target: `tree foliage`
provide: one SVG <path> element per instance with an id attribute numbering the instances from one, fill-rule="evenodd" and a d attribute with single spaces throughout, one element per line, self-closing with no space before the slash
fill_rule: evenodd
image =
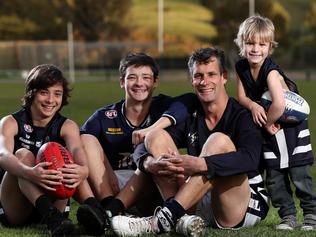
<path id="1" fill-rule="evenodd" d="M 30 0 L 26 1 L 22 0 L 11 0 L 9 1 L 0 1 L 0 39 L 4 40 L 9 39 L 66 39 L 67 35 L 67 23 L 72 21 L 76 39 L 88 40 L 111 39 L 121 39 L 128 30 L 124 26 L 124 17 L 130 8 L 131 0 L 40 0 Z"/>
<path id="2" fill-rule="evenodd" d="M 11 0 L 0 0 L 0 40 L 65 40 L 67 36 L 67 22 L 73 22 L 74 40 L 91 41 L 109 41 L 124 42 L 124 46 L 131 50 L 146 50 L 153 54 L 158 55 L 157 47 L 158 35 L 158 0 Z M 158 56 L 175 57 L 181 57 L 186 56 L 195 48 L 210 44 L 219 46 L 225 50 L 231 64 L 235 61 L 238 49 L 233 40 L 236 36 L 240 24 L 249 14 L 249 0 L 164 0 L 164 52 Z M 276 39 L 279 43 L 279 47 L 273 55 L 288 65 L 301 66 L 307 64 L 312 65 L 315 53 L 316 39 L 316 1 L 304 0 L 255 0 L 255 12 L 270 18 L 274 22 L 276 30 Z M 304 24 L 303 16 L 306 12 Z"/>
<path id="3" fill-rule="evenodd" d="M 306 14 L 305 20 L 304 24 L 306 28 L 309 32 L 308 36 L 311 43 L 315 43 L 313 44 L 316 45 L 316 10 L 316 2 L 312 2 L 314 3 L 311 3 L 311 7 L 309 11 Z"/>
<path id="4" fill-rule="evenodd" d="M 219 33 L 215 39 L 214 38 L 213 44 L 222 47 L 231 58 L 236 54 L 237 48 L 233 42 L 236 37 L 240 23 L 244 20 L 249 16 L 249 0 L 241 0 L 237 1 L 225 0 L 200 0 L 201 4 L 203 5 L 212 11 L 214 15 L 214 19 L 211 23 L 216 27 Z M 276 30 L 276 39 L 279 40 L 285 37 L 286 33 L 288 29 L 289 20 L 289 16 L 286 10 L 278 3 L 272 0 L 255 0 L 255 13 L 265 16 L 269 18 L 274 22 Z"/>

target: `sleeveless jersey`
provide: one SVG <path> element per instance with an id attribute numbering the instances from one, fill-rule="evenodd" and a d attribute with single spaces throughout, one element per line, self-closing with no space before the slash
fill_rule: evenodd
<path id="1" fill-rule="evenodd" d="M 273 169 L 279 169 L 303 165 L 312 164 L 314 159 L 313 157 L 310 139 L 310 133 L 308 127 L 308 121 L 306 120 L 295 126 L 289 126 L 286 124 L 280 124 L 283 128 L 275 135 L 271 135 L 266 132 L 266 130 L 262 129 L 262 134 L 264 138 L 263 149 L 263 156 L 266 166 Z M 250 71 L 250 67 L 247 59 L 242 59 L 237 62 L 235 66 L 238 75 L 248 97 L 260 104 L 260 99 L 263 93 L 268 90 L 267 81 L 267 77 L 270 71 L 277 70 L 283 77 L 290 90 L 298 93 L 297 87 L 282 71 L 278 65 L 273 62 L 271 58 L 266 58 L 260 69 L 258 77 L 256 81 L 253 78 Z"/>
<path id="2" fill-rule="evenodd" d="M 57 113 L 55 115 L 51 120 L 46 127 L 38 127 L 33 125 L 31 113 L 28 108 L 24 108 L 12 114 L 13 118 L 16 120 L 18 127 L 18 132 L 14 138 L 14 149 L 13 154 L 20 148 L 25 148 L 29 150 L 36 156 L 41 145 L 47 142 L 52 141 L 57 142 L 64 146 L 65 146 L 65 142 L 60 136 L 60 131 L 62 126 L 66 119 L 66 118 Z M 1 172 L 1 181 L 5 171 L 1 169 L 0 174 Z"/>

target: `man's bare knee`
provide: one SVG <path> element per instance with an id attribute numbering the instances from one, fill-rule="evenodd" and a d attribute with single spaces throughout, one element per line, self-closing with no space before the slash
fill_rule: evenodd
<path id="1" fill-rule="evenodd" d="M 159 140 L 166 136 L 169 136 L 167 132 L 163 129 L 157 129 L 150 131 L 146 136 L 144 141 L 145 143 L 146 148 L 150 147 L 151 145 L 155 145 Z"/>
<path id="2" fill-rule="evenodd" d="M 218 154 L 226 153 L 236 151 L 235 145 L 234 144 L 231 140 L 230 137 L 222 133 L 218 132 L 217 132 L 210 135 L 207 140 L 203 146 L 200 157 L 201 156 L 207 156 L 211 155 Z"/>
<path id="3" fill-rule="evenodd" d="M 170 135 L 163 129 L 155 129 L 157 130 L 153 130 L 146 135 L 144 143 L 148 152 L 154 155 L 159 155 L 168 151 L 168 150 L 172 150 L 176 151 L 177 149 Z"/>

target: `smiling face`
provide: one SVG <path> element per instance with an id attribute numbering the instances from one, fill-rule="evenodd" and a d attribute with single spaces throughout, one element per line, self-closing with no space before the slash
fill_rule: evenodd
<path id="1" fill-rule="evenodd" d="M 222 95 L 226 94 L 225 85 L 227 81 L 226 72 L 221 73 L 218 60 L 216 57 L 211 57 L 209 61 L 205 63 L 200 63 L 194 62 L 192 70 L 192 85 L 196 94 L 199 97 L 200 101 L 206 103 L 215 102 L 220 99 Z"/>
<path id="2" fill-rule="evenodd" d="M 135 102 L 142 102 L 151 99 L 154 89 L 157 86 L 158 82 L 158 78 L 155 79 L 153 73 L 152 69 L 148 66 L 131 66 L 126 69 L 126 73 L 124 78 L 120 80 L 120 86 L 125 89 L 125 94 L 126 100 L 131 100 Z"/>
<path id="3" fill-rule="evenodd" d="M 271 49 L 271 43 L 267 41 L 263 41 L 260 37 L 259 34 L 255 34 L 252 39 L 249 39 L 244 42 L 244 55 L 247 59 L 250 65 L 257 65 L 261 66 L 263 63 L 266 57 L 268 57 Z"/>
<path id="4" fill-rule="evenodd" d="M 60 109 L 62 104 L 63 98 L 63 87 L 61 83 L 58 83 L 46 89 L 39 89 L 35 94 L 31 107 L 33 118 L 42 119 L 48 119 L 50 120 Z"/>

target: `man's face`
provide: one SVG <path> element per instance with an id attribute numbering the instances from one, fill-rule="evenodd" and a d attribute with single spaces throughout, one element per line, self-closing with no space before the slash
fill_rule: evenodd
<path id="1" fill-rule="evenodd" d="M 216 57 L 212 57 L 207 64 L 202 64 L 194 63 L 192 77 L 192 85 L 196 94 L 199 98 L 201 102 L 207 103 L 216 101 L 222 93 L 226 93 L 225 85 L 227 81 L 226 73 L 220 73 L 219 63 Z"/>
<path id="2" fill-rule="evenodd" d="M 133 66 L 131 66 L 127 68 L 125 78 L 120 80 L 120 86 L 125 89 L 125 93 L 126 99 L 131 99 L 138 102 L 147 100 L 147 99 L 151 98 L 154 89 L 158 84 L 158 80 L 154 78 L 153 72 L 149 66 L 141 66 L 137 67 Z"/>

